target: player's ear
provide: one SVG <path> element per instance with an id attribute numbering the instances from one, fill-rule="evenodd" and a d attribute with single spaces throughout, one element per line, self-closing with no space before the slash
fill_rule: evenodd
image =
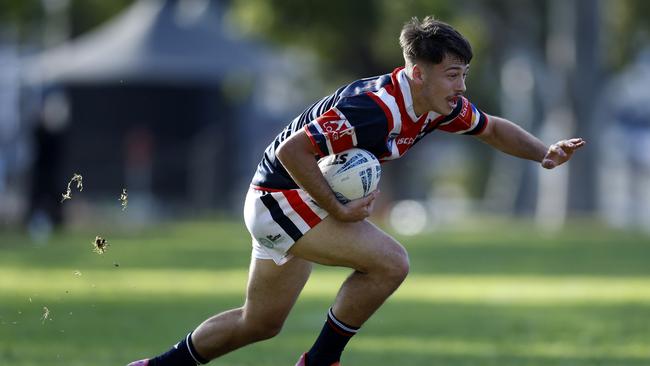
<path id="1" fill-rule="evenodd" d="M 423 81 L 423 76 L 424 78 L 422 67 L 418 64 L 414 64 L 412 70 L 412 79 L 417 83 L 422 83 Z"/>

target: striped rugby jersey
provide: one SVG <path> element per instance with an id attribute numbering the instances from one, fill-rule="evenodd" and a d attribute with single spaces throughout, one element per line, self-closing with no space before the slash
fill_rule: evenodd
<path id="1" fill-rule="evenodd" d="M 371 152 L 382 162 L 399 158 L 403 155 L 424 136 L 437 129 L 458 134 L 479 134 L 488 123 L 487 115 L 474 106 L 467 98 L 461 97 L 452 113 L 445 116 L 431 111 L 419 117 L 415 115 L 410 89 L 403 67 L 399 67 L 389 74 L 358 80 L 340 88 L 330 95 L 318 101 L 306 109 L 285 128 L 281 132 L 266 149 L 251 183 L 253 187 L 274 190 L 294 189 L 298 187 L 276 157 L 276 150 L 281 143 L 290 136 L 301 129 L 305 129 L 320 158 L 327 155 L 335 154 L 354 147 L 362 148 Z"/>

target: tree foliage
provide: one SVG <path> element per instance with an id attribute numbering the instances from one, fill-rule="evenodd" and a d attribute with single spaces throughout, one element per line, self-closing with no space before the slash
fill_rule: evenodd
<path id="1" fill-rule="evenodd" d="M 514 26 L 507 21 L 533 24 L 540 21 L 535 17 L 509 17 L 512 9 L 528 8 L 543 18 L 544 3 L 532 0 L 519 1 L 507 0 L 454 0 L 354 0 L 305 1 L 295 0 L 205 0 L 220 1 L 229 9 L 229 16 L 236 26 L 249 33 L 283 45 L 303 47 L 316 53 L 326 73 L 333 71 L 349 76 L 383 72 L 401 62 L 397 41 L 398 32 L 404 22 L 413 16 L 433 15 L 454 25 L 471 40 L 479 55 L 495 41 L 499 34 L 493 34 L 488 25 L 499 21 L 505 26 Z M 68 23 L 69 37 L 74 38 L 92 29 L 121 11 L 136 0 L 0 0 L 0 38 L 38 46 L 43 37 L 44 25 L 51 14 L 46 9 L 62 7 Z M 602 24 L 605 47 L 610 51 L 603 55 L 607 64 L 617 70 L 632 60 L 641 47 L 650 43 L 650 2 L 643 0 L 601 0 L 603 7 Z M 172 0 L 177 1 L 202 1 L 198 0 Z"/>
<path id="2" fill-rule="evenodd" d="M 402 62 L 398 44 L 399 31 L 404 22 L 414 15 L 422 16 L 430 13 L 446 20 L 453 12 L 452 3 L 439 0 L 429 1 L 417 0 L 396 1 L 382 0 L 337 0 L 309 2 L 296 0 L 232 0 L 230 15 L 231 19 L 247 32 L 281 44 L 304 47 L 317 54 L 325 70 L 344 74 L 361 75 L 370 75 L 384 72 Z"/>
<path id="3" fill-rule="evenodd" d="M 38 45 L 42 40 L 45 24 L 49 17 L 62 16 L 66 18 L 70 38 L 76 37 L 90 30 L 120 12 L 135 0 L 113 0 L 109 1 L 101 0 L 0 0 L 0 31 L 8 32 L 13 39 L 19 43 L 29 43 Z M 52 14 L 52 9 L 60 9 L 61 14 Z"/>

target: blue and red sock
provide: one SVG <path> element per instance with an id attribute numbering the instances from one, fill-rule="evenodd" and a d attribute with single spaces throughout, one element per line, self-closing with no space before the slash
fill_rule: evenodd
<path id="1" fill-rule="evenodd" d="M 360 327 L 354 327 L 344 323 L 337 318 L 330 307 L 328 314 L 327 320 L 323 327 L 319 336 L 312 347 L 307 354 L 307 366 L 330 366 L 334 363 L 339 361 L 342 353 L 349 340 L 357 333 Z"/>
<path id="2" fill-rule="evenodd" d="M 187 336 L 165 353 L 149 360 L 148 366 L 194 366 L 208 363 L 209 361 L 200 356 L 195 349 L 191 339 L 192 333 L 187 335 Z"/>

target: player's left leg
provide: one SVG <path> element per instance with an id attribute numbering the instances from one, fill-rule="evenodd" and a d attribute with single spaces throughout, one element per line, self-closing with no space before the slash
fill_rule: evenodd
<path id="1" fill-rule="evenodd" d="M 409 264 L 407 251 L 397 241 L 368 221 L 364 220 L 352 223 L 339 221 L 330 216 L 309 231 L 292 246 L 289 253 L 293 255 L 319 264 L 348 267 L 355 271 L 344 281 L 328 314 L 320 334 L 311 349 L 301 359 L 297 365 L 320 366 L 331 366 L 338 365 L 342 352 L 350 339 L 366 321 L 400 285 L 408 273 Z"/>

